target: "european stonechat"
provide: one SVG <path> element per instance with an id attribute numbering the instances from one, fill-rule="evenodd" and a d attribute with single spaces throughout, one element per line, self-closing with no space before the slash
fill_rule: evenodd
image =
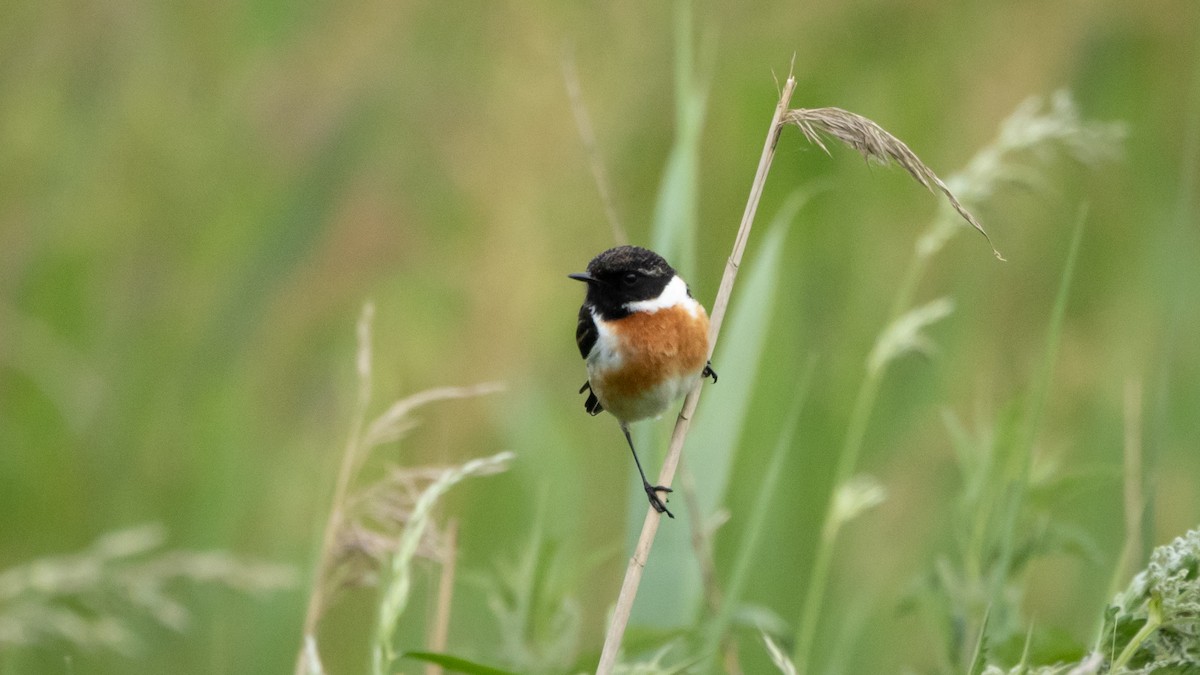
<path id="1" fill-rule="evenodd" d="M 699 377 L 711 377 L 715 384 L 717 377 L 709 362 L 709 319 L 703 306 L 693 298 L 686 283 L 662 257 L 652 251 L 634 246 L 620 246 L 603 252 L 589 262 L 587 272 L 567 275 L 588 285 L 585 300 L 579 311 L 576 338 L 581 355 L 586 361 L 588 378 L 579 392 L 590 391 L 584 407 L 591 416 L 607 410 L 617 419 L 634 457 L 649 503 L 657 512 L 673 516 L 658 493 L 671 493 L 671 488 L 649 484 L 630 436 L 629 423 L 661 415 L 667 407 L 690 391 Z"/>

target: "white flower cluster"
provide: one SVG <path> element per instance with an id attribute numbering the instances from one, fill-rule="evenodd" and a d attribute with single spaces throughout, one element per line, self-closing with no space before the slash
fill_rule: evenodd
<path id="1" fill-rule="evenodd" d="M 1168 666 L 1200 663 L 1200 528 L 1188 532 L 1167 545 L 1156 548 L 1146 569 L 1135 576 L 1127 589 L 1116 597 L 1110 611 L 1117 610 L 1112 623 L 1117 626 L 1135 621 L 1157 626 L 1136 648 L 1134 662 L 1149 660 L 1148 668 L 1164 668 Z"/>

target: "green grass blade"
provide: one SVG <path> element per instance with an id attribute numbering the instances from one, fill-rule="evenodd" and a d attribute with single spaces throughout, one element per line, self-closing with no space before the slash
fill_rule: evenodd
<path id="1" fill-rule="evenodd" d="M 694 433 L 689 442 L 687 458 L 691 466 L 695 467 L 699 497 L 705 517 L 711 515 L 725 494 L 738 443 L 751 412 L 750 407 L 756 387 L 758 373 L 770 331 L 776 296 L 783 267 L 785 241 L 791 224 L 808 198 L 808 193 L 797 191 L 785 203 L 771 223 L 761 249 L 745 271 L 713 360 L 713 367 L 723 377 L 717 385 L 706 390 L 693 425 Z"/>
<path id="2" fill-rule="evenodd" d="M 685 279 L 694 280 L 696 269 L 696 233 L 698 220 L 700 144 L 707 106 L 707 85 L 696 69 L 691 7 L 690 0 L 680 0 L 676 6 L 675 55 L 675 94 L 676 109 L 675 138 L 668 157 L 654 210 L 651 248 L 669 260 Z"/>
<path id="3" fill-rule="evenodd" d="M 987 630 L 991 611 L 985 612 L 974 649 L 973 654 L 968 672 L 969 675 L 982 675 L 987 666 L 987 657 L 989 647 L 987 637 Z"/>
<path id="4" fill-rule="evenodd" d="M 445 470 L 440 477 L 428 486 L 416 501 L 396 550 L 381 576 L 384 580 L 376 621 L 372 649 L 373 672 L 379 675 L 386 673 L 395 657 L 392 641 L 400 617 L 407 606 L 412 580 L 412 563 L 422 536 L 432 521 L 432 510 L 439 499 L 454 486 L 466 478 L 505 469 L 514 457 L 514 453 L 505 451 L 492 456 L 471 460 L 460 466 Z"/>
<path id="5" fill-rule="evenodd" d="M 485 665 L 462 658 L 447 654 L 430 652 L 412 651 L 403 653 L 401 657 L 438 665 L 453 673 L 462 673 L 466 675 L 516 675 L 512 672 Z"/>
<path id="6" fill-rule="evenodd" d="M 1017 525 L 1029 486 L 1029 475 L 1032 464 L 1033 448 L 1044 410 L 1060 343 L 1065 312 L 1087 213 L 1086 206 L 1080 210 L 1069 247 L 1059 287 L 1051 314 L 1042 362 L 1023 421 L 1022 435 L 1010 458 L 1011 465 L 1006 480 L 1011 489 L 1004 516 L 1000 550 L 1001 562 L 997 569 L 1007 570 L 1012 563 Z M 992 597 L 994 601 L 1003 590 L 1006 575 L 998 574 L 993 577 Z"/>
<path id="7" fill-rule="evenodd" d="M 782 650 L 769 635 L 764 632 L 761 635 L 771 660 L 783 675 L 796 675 L 796 670 L 794 665 Z"/>
<path id="8" fill-rule="evenodd" d="M 775 218 L 756 258 L 747 265 L 720 342 L 712 363 L 720 376 L 720 382 L 706 390 L 693 423 L 693 432 L 684 451 L 684 468 L 693 473 L 701 516 L 706 519 L 716 511 L 725 493 L 740 437 L 749 417 L 759 364 L 765 348 L 784 256 L 784 245 L 788 227 L 808 195 L 799 192 L 790 198 Z M 678 526 L 659 530 L 654 548 L 661 554 L 652 557 L 645 571 L 634 618 L 661 627 L 693 622 L 704 598 L 701 576 L 695 562 L 689 527 L 685 521 Z M 637 501 L 644 506 L 645 496 L 639 488 Z M 682 506 L 682 496 L 671 501 Z M 656 564 L 655 558 L 665 561 L 661 567 Z M 645 511 L 636 509 L 638 519 Z"/>
<path id="9" fill-rule="evenodd" d="M 1080 210 L 1069 247 L 1046 338 L 1043 360 L 1036 385 L 1031 399 L 1024 441 L 1027 447 L 1032 446 L 1045 406 L 1061 339 L 1063 323 L 1082 235 L 1087 216 L 1087 207 L 1083 206 Z"/>
<path id="10" fill-rule="evenodd" d="M 696 71 L 691 0 L 677 0 L 675 8 L 675 137 L 667 160 L 654 211 L 650 247 L 665 257 L 687 281 L 696 282 L 695 242 L 698 218 L 700 144 L 707 104 L 707 86 Z M 684 593 L 693 593 L 699 584 L 682 584 L 678 561 L 669 569 L 658 570 L 652 558 L 638 602 L 633 611 L 631 621 L 660 628 L 681 625 L 690 620 L 693 603 Z M 649 461 L 648 473 L 655 476 L 659 462 L 649 458 L 661 458 L 666 446 L 667 424 L 634 424 L 633 437 L 643 461 Z M 655 548 L 662 554 L 654 557 L 664 560 L 693 560 L 686 523 L 677 528 L 665 528 L 656 539 Z M 628 520 L 626 524 L 626 545 L 631 551 L 640 533 L 645 512 L 646 498 L 637 481 L 630 481 Z M 673 511 L 682 506 L 682 499 L 676 499 Z M 687 573 L 694 577 L 698 576 L 694 568 L 688 568 Z"/>
<path id="11" fill-rule="evenodd" d="M 717 615 L 708 626 L 704 643 L 711 655 L 715 654 L 729 627 L 733 614 L 741 603 L 751 564 L 758 558 L 769 509 L 775 493 L 787 454 L 792 449 L 800 414 L 810 385 L 813 368 L 811 359 L 796 390 L 795 398 L 762 477 L 757 483 L 757 494 L 750 514 L 738 529 L 743 535 L 723 596 L 723 602 Z"/>

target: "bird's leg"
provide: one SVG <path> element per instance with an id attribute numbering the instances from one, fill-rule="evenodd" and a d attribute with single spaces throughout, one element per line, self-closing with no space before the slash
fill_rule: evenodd
<path id="1" fill-rule="evenodd" d="M 717 373 L 712 369 L 711 365 L 711 361 L 707 362 L 705 367 L 701 374 L 702 379 L 707 377 L 711 377 L 714 384 L 717 382 L 718 378 Z"/>
<path id="2" fill-rule="evenodd" d="M 633 444 L 627 425 L 622 422 L 621 428 L 632 452 L 639 473 L 643 482 L 643 486 L 651 506 L 659 513 L 664 513 L 669 517 L 674 518 L 673 514 L 668 510 L 663 499 L 659 497 L 658 492 L 673 492 L 671 488 L 659 485 L 657 486 L 652 486 L 647 479 Z"/>

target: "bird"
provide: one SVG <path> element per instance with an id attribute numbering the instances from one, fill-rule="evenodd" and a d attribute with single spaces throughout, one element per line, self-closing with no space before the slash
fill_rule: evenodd
<path id="1" fill-rule="evenodd" d="M 590 261 L 585 272 L 567 275 L 586 284 L 586 296 L 578 314 L 576 340 L 581 356 L 585 359 L 588 377 L 578 393 L 589 392 L 584 407 L 593 417 L 606 410 L 616 418 L 632 453 L 649 503 L 659 513 L 674 518 L 660 493 L 671 493 L 671 488 L 649 483 L 630 435 L 629 424 L 661 415 L 670 405 L 689 392 L 699 380 L 710 377 L 715 384 L 718 378 L 709 360 L 709 318 L 703 306 L 694 299 L 687 284 L 663 257 L 649 249 L 625 245 L 605 250 Z"/>

